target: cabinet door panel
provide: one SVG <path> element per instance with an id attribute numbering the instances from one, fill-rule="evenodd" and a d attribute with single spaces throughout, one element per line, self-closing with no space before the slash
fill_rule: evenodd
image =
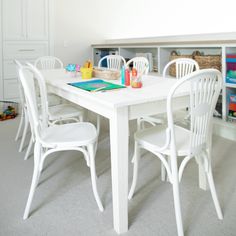
<path id="1" fill-rule="evenodd" d="M 7 79 L 17 78 L 17 72 L 15 62 L 14 64 L 13 60 L 6 60 L 8 61 L 4 61 L 3 72 L 5 81 Z"/>
<path id="2" fill-rule="evenodd" d="M 6 40 L 20 40 L 25 38 L 25 20 L 24 16 L 25 0 L 3 0 L 3 7 L 2 11 L 3 15 L 3 39 Z"/>
<path id="3" fill-rule="evenodd" d="M 19 96 L 19 90 L 18 83 L 17 79 L 13 79 L 9 80 L 5 80 L 4 83 L 4 99 L 11 99 L 18 98 Z"/>
<path id="4" fill-rule="evenodd" d="M 48 54 L 48 44 L 46 43 L 35 43 L 27 41 L 23 42 L 8 42 L 4 43 L 3 53 L 4 57 L 5 60 L 16 59 L 20 60 L 29 59 L 35 59 L 41 56 L 49 55 Z"/>
<path id="5" fill-rule="evenodd" d="M 48 38 L 48 0 L 27 0 L 27 9 L 26 14 L 27 28 L 26 33 L 27 31 L 27 39 L 30 40 L 47 40 Z"/>
<path id="6" fill-rule="evenodd" d="M 5 80 L 10 79 L 14 79 L 18 77 L 17 73 L 17 69 L 16 65 L 13 60 L 5 60 L 3 64 L 3 70 L 4 78 Z M 34 62 L 36 58 L 34 58 L 32 59 L 31 58 L 27 59 L 19 60 L 22 65 L 23 65 L 27 62 L 32 63 L 30 64 L 34 64 Z"/>

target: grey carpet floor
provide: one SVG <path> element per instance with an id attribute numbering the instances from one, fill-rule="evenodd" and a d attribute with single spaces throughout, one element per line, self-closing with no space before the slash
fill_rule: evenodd
<path id="1" fill-rule="evenodd" d="M 31 181 L 33 166 L 33 157 L 26 161 L 23 160 L 24 152 L 18 153 L 19 143 L 14 141 L 19 119 L 1 122 L 0 123 L 0 236 L 7 236 L 32 236 L 36 235 L 43 236 L 81 235 L 90 236 L 112 236 L 117 235 L 113 229 L 110 160 L 108 125 L 105 121 L 100 136 L 96 161 L 99 192 L 105 209 L 104 213 L 99 212 L 92 193 L 89 170 L 81 154 L 73 151 L 64 153 L 53 154 L 46 162 L 39 185 L 36 191 L 31 208 L 31 213 L 29 219 L 24 221 L 22 217 Z M 218 137 L 213 137 L 213 163 L 214 177 L 219 198 L 224 214 L 224 221 L 218 220 L 209 191 L 203 191 L 198 188 L 198 179 L 197 166 L 193 160 L 185 170 L 180 189 L 185 236 L 236 236 L 236 146 L 234 142 Z M 160 162 L 151 155 L 146 153 L 141 161 L 137 188 L 133 199 L 129 203 L 129 231 L 124 236 L 156 235 L 161 236 L 177 236 L 173 204 L 172 189 L 170 184 L 160 180 Z M 130 160 L 132 156 L 133 148 L 132 134 L 135 128 L 130 130 Z M 131 183 L 132 165 L 129 165 L 129 184 Z"/>

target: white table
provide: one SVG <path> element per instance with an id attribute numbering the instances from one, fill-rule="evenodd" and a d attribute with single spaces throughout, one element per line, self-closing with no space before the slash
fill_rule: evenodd
<path id="1" fill-rule="evenodd" d="M 97 92 L 91 93 L 66 84 L 70 82 L 77 82 L 81 80 L 81 77 L 73 78 L 63 70 L 59 70 L 42 71 L 43 74 L 46 80 L 50 91 L 60 96 L 85 108 L 101 115 L 109 119 L 110 127 L 111 168 L 112 178 L 113 215 L 114 228 L 118 234 L 129 231 L 128 230 L 128 153 L 129 120 L 144 116 L 165 112 L 166 110 L 166 98 L 171 86 L 175 83 L 175 79 L 162 79 L 161 77 L 147 76 L 143 79 L 143 87 L 139 89 L 128 88 L 103 92 Z M 175 102 L 176 102 L 175 109 L 186 107 L 186 89 L 184 90 L 179 90 Z"/>

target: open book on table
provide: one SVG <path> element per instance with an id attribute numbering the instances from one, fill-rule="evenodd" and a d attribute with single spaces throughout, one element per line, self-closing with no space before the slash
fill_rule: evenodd
<path id="1" fill-rule="evenodd" d="M 118 84 L 111 83 L 100 79 L 99 80 L 95 80 L 80 82 L 68 83 L 68 84 L 73 86 L 87 91 L 94 92 L 108 90 L 118 89 L 122 88 L 126 88 L 126 86 Z"/>

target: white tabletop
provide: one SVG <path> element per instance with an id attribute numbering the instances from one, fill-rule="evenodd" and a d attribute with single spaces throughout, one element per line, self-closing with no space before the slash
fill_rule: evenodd
<path id="1" fill-rule="evenodd" d="M 160 76 L 156 76 L 144 75 L 142 79 L 143 87 L 141 88 L 134 88 L 128 87 L 123 89 L 111 90 L 105 92 L 101 91 L 92 93 L 66 84 L 69 83 L 83 81 L 88 81 L 86 80 L 82 80 L 79 73 L 76 77 L 72 77 L 71 74 L 62 69 L 58 70 L 47 70 L 41 71 L 45 77 L 48 84 L 70 93 L 79 96 L 83 96 L 84 98 L 91 99 L 98 103 L 98 102 L 107 107 L 114 108 L 133 105 L 143 103 L 166 99 L 167 94 L 171 87 L 176 81 L 175 79 L 164 79 Z M 183 89 L 183 90 L 178 92 L 177 96 L 182 96 L 187 92 Z M 116 83 L 120 83 L 120 80 L 109 80 L 109 82 Z"/>

